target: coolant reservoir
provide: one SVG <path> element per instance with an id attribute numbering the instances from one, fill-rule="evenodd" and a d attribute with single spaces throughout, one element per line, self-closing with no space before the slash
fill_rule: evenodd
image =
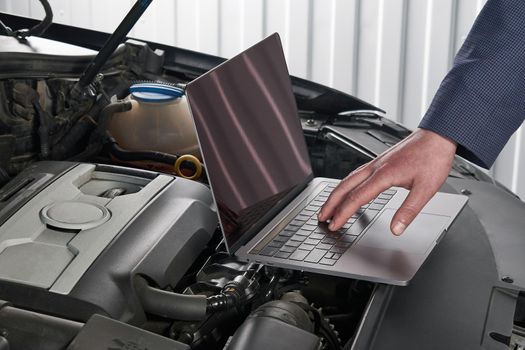
<path id="1" fill-rule="evenodd" d="M 108 124 L 108 129 L 119 145 L 126 150 L 143 151 L 157 151 L 177 155 L 190 154 L 200 158 L 199 148 L 196 134 L 184 91 L 179 88 L 159 83 L 143 83 L 130 86 L 131 95 L 129 97 L 133 106 L 130 111 L 114 114 Z"/>

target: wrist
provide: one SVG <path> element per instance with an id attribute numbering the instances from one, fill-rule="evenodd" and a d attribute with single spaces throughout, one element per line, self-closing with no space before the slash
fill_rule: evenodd
<path id="1" fill-rule="evenodd" d="M 452 139 L 442 135 L 434 131 L 427 129 L 418 128 L 413 132 L 420 137 L 428 140 L 434 144 L 438 147 L 451 153 L 455 153 L 457 149 L 457 142 Z"/>

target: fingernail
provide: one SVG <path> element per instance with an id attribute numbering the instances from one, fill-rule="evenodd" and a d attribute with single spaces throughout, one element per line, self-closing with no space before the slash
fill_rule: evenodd
<path id="1" fill-rule="evenodd" d="M 333 231 L 335 227 L 335 223 L 332 221 L 329 225 L 329 227 L 328 225 L 329 230 Z"/>
<path id="2" fill-rule="evenodd" d="M 402 234 L 403 234 L 404 230 L 406 229 L 406 225 L 400 222 L 398 222 L 394 225 L 393 229 L 393 233 L 398 236 Z"/>
<path id="3" fill-rule="evenodd" d="M 321 218 L 323 218 L 323 212 L 321 211 L 317 216 L 319 221 L 321 221 Z"/>

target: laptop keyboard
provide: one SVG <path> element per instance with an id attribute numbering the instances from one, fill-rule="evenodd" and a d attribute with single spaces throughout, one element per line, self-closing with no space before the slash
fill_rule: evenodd
<path id="1" fill-rule="evenodd" d="M 390 189 L 385 191 L 369 203 L 363 206 L 338 230 L 333 232 L 327 229 L 327 223 L 322 223 L 317 220 L 317 216 L 322 206 L 336 185 L 330 183 L 313 199 L 306 205 L 304 209 L 291 220 L 286 227 L 267 244 L 258 254 L 287 260 L 300 261 L 325 265 L 334 265 L 346 250 L 353 244 L 368 225 L 395 194 L 396 190 Z"/>

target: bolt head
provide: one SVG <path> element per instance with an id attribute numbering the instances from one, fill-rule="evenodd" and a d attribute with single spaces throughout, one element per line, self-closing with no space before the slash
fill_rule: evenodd
<path id="1" fill-rule="evenodd" d="M 506 283 L 514 283 L 514 281 L 512 277 L 508 276 L 504 276 L 501 280 Z"/>
<path id="2" fill-rule="evenodd" d="M 312 126 L 316 125 L 316 121 L 313 119 L 308 119 L 306 122 L 306 123 L 308 126 Z"/>

